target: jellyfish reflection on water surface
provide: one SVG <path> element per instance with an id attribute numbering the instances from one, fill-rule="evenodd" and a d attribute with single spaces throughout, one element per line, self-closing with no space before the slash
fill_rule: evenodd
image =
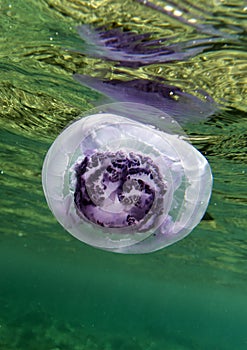
<path id="1" fill-rule="evenodd" d="M 148 33 L 138 34 L 123 28 L 116 28 L 108 29 L 104 27 L 94 29 L 91 26 L 83 25 L 77 28 L 80 35 L 84 42 L 83 49 L 81 53 L 111 61 L 115 61 L 118 66 L 130 67 L 135 68 L 152 64 L 157 64 L 175 61 L 183 61 L 213 47 L 214 42 L 219 44 L 220 38 L 207 38 L 184 42 L 175 43 L 172 45 L 165 45 L 167 38 L 152 39 L 152 33 Z M 152 76 L 151 79 L 134 79 L 126 81 L 118 79 L 101 79 L 83 74 L 76 73 L 73 77 L 83 85 L 93 89 L 105 95 L 106 98 L 112 102 L 130 102 L 146 104 L 158 108 L 172 116 L 180 123 L 184 124 L 188 122 L 198 122 L 211 116 L 218 110 L 218 105 L 209 94 L 201 89 L 192 90 L 188 93 L 175 86 L 169 85 L 167 81 L 159 77 Z"/>
<path id="2" fill-rule="evenodd" d="M 96 28 L 87 25 L 77 26 L 78 32 L 84 42 L 83 49 L 76 51 L 93 57 L 102 58 L 106 60 L 118 62 L 118 66 L 130 67 L 135 68 L 152 64 L 157 64 L 176 61 L 182 61 L 210 49 L 215 43 L 219 44 L 220 39 L 212 38 L 198 39 L 191 41 L 175 43 L 169 45 L 165 43 L 169 38 L 152 39 L 153 32 L 139 34 L 122 28 L 114 28 L 110 29 L 106 27 Z"/>
<path id="3" fill-rule="evenodd" d="M 108 80 L 104 79 L 104 80 L 80 74 L 74 74 L 74 78 L 83 85 L 95 90 L 100 93 L 104 94 L 104 100 L 123 102 L 131 102 L 145 104 L 159 109 L 172 117 L 183 126 L 188 123 L 197 123 L 209 118 L 217 112 L 218 106 L 211 96 L 202 90 L 196 90 L 200 98 L 190 93 L 187 93 L 175 86 L 168 85 L 158 80 L 138 79 L 127 81 L 123 81 L 115 79 Z"/>
<path id="4" fill-rule="evenodd" d="M 42 177 L 44 191 L 49 207 L 59 222 L 74 236 L 82 241 L 95 247 L 121 253 L 146 253 L 158 250 L 183 238 L 199 223 L 206 210 L 211 193 L 212 179 L 210 168 L 205 158 L 189 143 L 185 139 L 184 134 L 179 124 L 168 115 L 158 109 L 145 105 L 133 103 L 115 103 L 99 107 L 67 127 L 56 139 L 47 153 L 43 166 Z"/>

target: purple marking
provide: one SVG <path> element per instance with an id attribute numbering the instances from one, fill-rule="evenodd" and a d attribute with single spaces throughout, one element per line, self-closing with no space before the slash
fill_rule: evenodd
<path id="1" fill-rule="evenodd" d="M 132 153 L 127 154 L 121 151 L 115 153 L 109 152 L 95 152 L 91 156 L 87 156 L 78 164 L 76 164 L 75 169 L 76 184 L 74 194 L 74 201 L 78 214 L 93 223 L 103 227 L 116 228 L 135 227 L 142 224 L 152 214 L 151 209 L 154 204 L 156 195 L 161 197 L 165 194 L 165 190 L 160 173 L 150 157 Z"/>

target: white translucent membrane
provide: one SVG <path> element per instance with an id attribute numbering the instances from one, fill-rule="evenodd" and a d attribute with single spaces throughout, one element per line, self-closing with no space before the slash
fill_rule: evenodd
<path id="1" fill-rule="evenodd" d="M 62 226 L 78 239 L 93 246 L 103 249 L 121 253 L 146 253 L 155 251 L 174 243 L 189 234 L 202 218 L 206 210 L 211 193 L 212 185 L 212 174 L 207 160 L 191 144 L 184 140 L 186 135 L 176 121 L 166 114 L 155 108 L 140 104 L 132 103 L 113 103 L 89 111 L 89 115 L 81 118 L 69 126 L 59 135 L 50 148 L 45 159 L 42 172 L 42 179 L 45 196 L 51 210 Z M 133 230 L 116 229 L 112 230 L 90 222 L 77 214 L 74 202 L 74 179 L 73 168 L 76 163 L 92 152 L 116 152 L 121 150 L 127 153 L 131 152 L 148 156 L 158 166 L 167 190 L 163 199 L 162 214 L 157 221 L 154 214 L 152 225 L 147 229 Z"/>

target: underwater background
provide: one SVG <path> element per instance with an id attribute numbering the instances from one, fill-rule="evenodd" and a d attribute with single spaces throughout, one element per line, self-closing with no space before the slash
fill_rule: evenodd
<path id="1" fill-rule="evenodd" d="M 247 349 L 247 193 L 246 166 L 247 137 L 246 98 L 247 64 L 246 41 L 247 7 L 243 1 L 205 0 L 199 3 L 192 1 L 77 0 L 0 0 L 0 43 L 0 204 L 1 233 L 0 256 L 0 350 L 7 350 L 120 350 L 189 350 L 193 349 L 242 350 Z M 155 253 L 140 255 L 123 255 L 97 250 L 75 239 L 59 225 L 47 206 L 42 190 L 41 171 L 45 155 L 52 142 L 68 123 L 103 100 L 102 95 L 72 79 L 75 72 L 101 79 L 149 79 L 155 75 L 187 92 L 202 89 L 215 99 L 220 111 L 200 122 L 186 124 L 185 130 L 193 145 L 206 156 L 211 166 L 214 178 L 213 192 L 206 217 L 186 239 Z M 222 38 L 207 50 L 185 60 L 132 67 L 119 66 L 116 62 L 84 54 L 84 42 L 75 28 L 81 24 L 90 24 L 93 28 L 112 25 L 139 33 L 152 32 L 153 38 L 166 37 L 168 44 L 215 37 Z M 191 25 L 190 16 L 198 19 L 199 26 Z"/>

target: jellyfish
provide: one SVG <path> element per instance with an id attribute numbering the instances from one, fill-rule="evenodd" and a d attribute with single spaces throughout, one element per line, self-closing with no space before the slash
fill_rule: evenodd
<path id="1" fill-rule="evenodd" d="M 218 108 L 218 105 L 210 95 L 202 89 L 196 90 L 198 96 L 183 91 L 178 87 L 164 83 L 161 79 L 147 80 L 149 79 L 135 79 L 127 81 L 123 81 L 118 79 L 114 79 L 110 80 L 104 79 L 103 80 L 85 75 L 79 74 L 75 74 L 74 77 L 78 82 L 95 90 L 105 95 L 109 99 L 109 102 L 130 102 L 146 104 L 160 109 L 171 116 L 182 125 L 184 125 L 189 122 L 192 123 L 200 122 L 208 118 L 217 112 Z"/>
<path id="2" fill-rule="evenodd" d="M 57 220 L 70 234 L 87 244 L 97 248 L 118 253 L 133 254 L 151 253 L 170 245 L 187 236 L 200 221 L 205 213 L 211 195 L 212 183 L 212 174 L 206 158 L 189 143 L 185 134 L 179 124 L 167 114 L 153 107 L 136 103 L 114 103 L 96 108 L 69 125 L 56 139 L 50 148 L 45 158 L 42 171 L 42 182 L 47 203 Z"/>

